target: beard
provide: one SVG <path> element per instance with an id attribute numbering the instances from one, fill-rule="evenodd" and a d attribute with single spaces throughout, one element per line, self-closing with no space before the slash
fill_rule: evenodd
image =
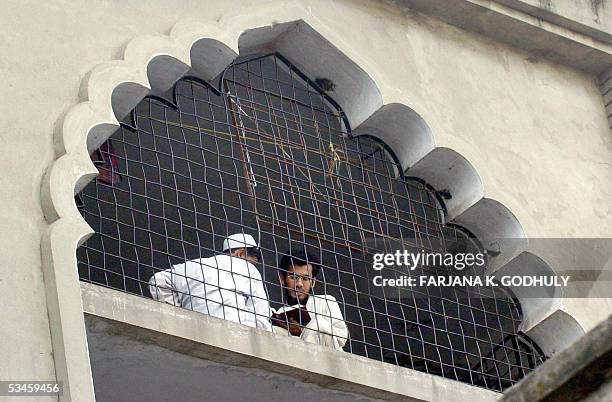
<path id="1" fill-rule="evenodd" d="M 299 304 L 303 306 L 305 306 L 307 301 L 309 297 L 309 294 L 305 294 L 302 300 L 299 299 L 290 295 L 289 290 L 285 290 L 285 295 L 287 304 L 291 306 Z"/>

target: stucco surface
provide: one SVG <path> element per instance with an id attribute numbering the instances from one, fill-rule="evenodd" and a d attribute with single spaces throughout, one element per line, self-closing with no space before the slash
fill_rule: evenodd
<path id="1" fill-rule="evenodd" d="M 452 148 L 466 157 L 476 168 L 484 181 L 485 195 L 504 203 L 517 217 L 529 237 L 612 237 L 612 138 L 595 77 L 534 58 L 529 55 L 421 15 L 399 11 L 389 3 L 370 0 L 300 0 L 308 12 L 336 31 L 334 42 L 371 75 L 381 90 L 385 103 L 401 102 L 415 109 L 431 126 L 437 145 Z M 53 1 L 23 1 L 6 4 L 0 17 L 4 38 L 0 46 L 0 68 L 2 92 L 0 107 L 4 123 L 0 131 L 3 147 L 0 204 L 0 253 L 3 263 L 0 287 L 3 302 L 0 353 L 5 364 L 0 365 L 0 377 L 11 379 L 52 379 L 54 375 L 40 259 L 40 236 L 47 227 L 40 208 L 40 184 L 44 171 L 55 158 L 53 135 L 56 124 L 64 112 L 78 102 L 79 85 L 87 72 L 100 63 L 119 58 L 126 42 L 140 34 L 165 34 L 181 18 L 194 18 L 215 21 L 225 14 L 243 10 L 245 14 L 255 13 L 262 4 L 276 3 L 281 8 L 293 2 L 220 0 L 171 2 L 158 0 L 142 1 Z M 579 300 L 566 306 L 587 329 L 606 316 L 612 306 L 607 300 Z"/>
<path id="2" fill-rule="evenodd" d="M 612 31 L 612 5 L 606 0 L 509 0 L 504 0 L 507 4 L 516 3 L 524 3 L 556 14 L 560 16 L 609 33 Z"/>
<path id="3" fill-rule="evenodd" d="M 316 400 L 334 402 L 363 401 L 383 401 L 356 394 L 330 390 L 257 368 L 243 368 L 212 362 L 208 360 L 171 351 L 147 342 L 139 342 L 117 333 L 103 331 L 105 323 L 96 321 L 94 317 L 88 317 L 88 340 L 96 395 L 99 400 L 108 401 L 129 401 L 134 402 L 179 400 L 184 401 L 201 401 L 204 395 L 210 401 L 244 401 L 246 396 L 252 402 L 287 401 L 304 402 Z"/>

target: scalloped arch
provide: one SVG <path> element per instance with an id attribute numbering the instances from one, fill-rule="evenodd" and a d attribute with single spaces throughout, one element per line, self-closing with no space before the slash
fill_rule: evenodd
<path id="1" fill-rule="evenodd" d="M 278 51 L 309 77 L 325 77 L 337 84 L 332 98 L 341 106 L 355 135 L 373 135 L 384 141 L 393 149 L 408 175 L 424 180 L 443 196 L 449 222 L 468 228 L 487 248 L 495 244 L 495 239 L 509 235 L 524 238 L 522 227 L 514 215 L 498 202 L 483 198 L 484 191 L 479 174 L 466 158 L 449 148 L 437 148 L 430 128 L 417 112 L 403 104 L 384 104 L 374 74 L 366 72 L 376 70 L 367 60 L 338 40 L 334 31 L 299 6 L 268 12 L 253 16 L 238 15 L 210 23 L 188 20 L 177 23 L 168 36 L 142 36 L 131 41 L 126 48 L 123 60 L 107 62 L 93 69 L 84 79 L 81 92 L 83 102 L 73 107 L 65 116 L 56 143 L 65 153 L 59 156 L 48 169 L 42 182 L 41 205 L 50 228 L 42 239 L 45 280 L 62 274 L 72 282 L 60 284 L 54 291 L 57 306 L 61 306 L 63 300 L 77 297 L 80 301 L 80 291 L 76 270 L 75 248 L 93 233 L 76 209 L 73 196 L 97 175 L 97 171 L 88 154 L 99 146 L 119 127 L 119 121 L 148 94 L 167 89 L 186 73 L 192 71 L 209 80 L 218 75 L 238 56 L 263 51 Z M 81 331 L 74 336 L 86 344 L 82 312 L 72 309 L 67 322 L 65 316 L 52 327 L 52 339 L 60 351 L 64 332 Z M 525 243 L 513 246 L 500 245 L 495 261 L 499 269 L 523 251 Z M 61 378 L 90 376 L 89 372 L 76 373 L 74 368 L 83 366 L 69 360 L 56 362 Z M 83 323 L 80 330 L 66 328 L 68 321 Z M 327 61 L 323 63 L 310 63 L 315 57 Z M 59 308 L 50 317 L 60 317 L 62 313 Z M 269 15 L 275 15 L 277 19 L 271 23 Z"/>

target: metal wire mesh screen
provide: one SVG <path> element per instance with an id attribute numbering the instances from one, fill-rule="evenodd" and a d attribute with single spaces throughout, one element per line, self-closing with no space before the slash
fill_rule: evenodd
<path id="1" fill-rule="evenodd" d="M 149 297 L 147 283 L 153 274 L 183 262 L 220 253 L 220 244 L 227 235 L 238 232 L 252 233 L 259 241 L 263 256 L 259 267 L 272 307 L 281 305 L 285 294 L 279 283 L 278 266 L 281 254 L 296 244 L 305 244 L 315 251 L 322 267 L 314 293 L 333 295 L 338 300 L 350 334 L 345 351 L 499 391 L 515 383 L 543 360 L 543 356 L 527 337 L 517 333 L 521 319 L 520 307 L 502 288 L 397 290 L 372 288 L 372 252 L 412 246 L 424 250 L 478 249 L 478 244 L 459 228 L 444 225 L 444 210 L 439 196 L 424 183 L 404 177 L 391 150 L 374 138 L 363 136 L 353 138 L 340 110 L 329 97 L 278 54 L 239 59 L 211 85 L 192 76 L 181 79 L 167 95 L 146 97 L 105 145 L 91 155 L 101 174 L 76 197 L 81 212 L 96 234 L 77 250 L 80 279 Z M 440 273 L 440 267 L 422 267 Z"/>

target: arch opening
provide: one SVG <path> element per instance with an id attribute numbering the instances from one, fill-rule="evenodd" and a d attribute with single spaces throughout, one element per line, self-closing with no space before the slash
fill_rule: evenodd
<path id="1" fill-rule="evenodd" d="M 371 254 L 399 248 L 436 250 L 478 246 L 466 240 L 466 232 L 447 224 L 444 207 L 428 183 L 404 178 L 401 161 L 392 148 L 363 131 L 355 137 L 343 119 L 344 111 L 331 95 L 282 57 L 275 54 L 250 55 L 237 59 L 210 83 L 203 77 L 182 76 L 170 89 L 144 98 L 92 157 L 100 173 L 78 196 L 81 213 L 96 232 L 77 252 L 81 279 L 145 296 L 151 274 L 188 260 L 219 253 L 222 239 L 233 232 L 250 231 L 258 240 L 263 252 L 262 276 L 273 304 L 279 306 L 284 297 L 277 270 L 280 255 L 291 246 L 306 245 L 314 250 L 322 265 L 317 291 L 332 295 L 339 301 L 351 335 L 343 350 L 499 391 L 513 384 L 544 359 L 518 332 L 522 317 L 515 300 L 502 291 L 491 288 L 420 292 L 372 288 Z"/>

